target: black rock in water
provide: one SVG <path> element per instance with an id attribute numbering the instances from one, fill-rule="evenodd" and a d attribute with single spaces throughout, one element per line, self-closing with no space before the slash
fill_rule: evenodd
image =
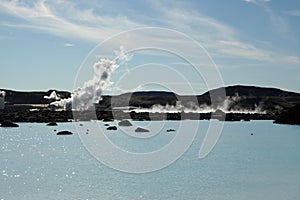
<path id="1" fill-rule="evenodd" d="M 149 130 L 143 128 L 137 127 L 139 128 L 135 129 L 135 132 L 149 132 Z"/>
<path id="2" fill-rule="evenodd" d="M 115 120 L 112 118 L 105 118 L 104 117 L 103 122 L 111 122 Z"/>
<path id="3" fill-rule="evenodd" d="M 48 126 L 55 126 L 59 125 L 55 122 L 51 122 L 46 125 Z"/>
<path id="4" fill-rule="evenodd" d="M 166 132 L 175 132 L 177 130 L 173 129 L 170 129 L 166 130 Z"/>
<path id="5" fill-rule="evenodd" d="M 58 135 L 72 135 L 73 133 L 69 131 L 61 131 L 56 134 Z"/>
<path id="6" fill-rule="evenodd" d="M 131 122 L 128 120 L 123 120 L 119 122 L 118 125 L 121 126 L 132 126 Z"/>
<path id="7" fill-rule="evenodd" d="M 111 126 L 106 129 L 108 130 L 117 130 L 117 127 L 115 126 Z"/>
<path id="8" fill-rule="evenodd" d="M 19 125 L 14 123 L 15 122 L 13 122 L 9 120 L 6 120 L 1 123 L 1 127 L 19 127 Z"/>

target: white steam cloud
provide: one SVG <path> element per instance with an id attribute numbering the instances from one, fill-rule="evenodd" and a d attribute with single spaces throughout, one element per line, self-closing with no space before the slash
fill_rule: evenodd
<path id="1" fill-rule="evenodd" d="M 59 101 L 61 99 L 59 94 L 58 94 L 54 91 L 48 96 L 44 96 L 44 99 L 52 100 Z"/>
<path id="2" fill-rule="evenodd" d="M 60 107 L 66 108 L 68 104 L 72 103 L 72 108 L 75 110 L 87 110 L 93 107 L 94 103 L 98 103 L 101 97 L 103 90 L 111 86 L 114 83 L 110 79 L 112 72 L 116 70 L 119 66 L 119 65 L 129 61 L 132 56 L 126 54 L 125 50 L 122 45 L 119 50 L 114 52 L 116 56 L 115 59 L 111 60 L 106 58 L 101 59 L 93 65 L 94 72 L 94 76 L 92 79 L 85 82 L 82 87 L 78 87 L 72 94 L 70 98 L 64 99 L 59 100 L 61 101 L 56 101 L 50 104 Z"/>
<path id="3" fill-rule="evenodd" d="M 1 91 L 0 89 L 0 97 L 5 97 L 5 93 L 6 95 L 5 91 Z"/>
<path id="4" fill-rule="evenodd" d="M 254 109 L 248 109 L 242 108 L 235 106 L 234 105 L 242 99 L 242 97 L 236 96 L 233 97 L 226 97 L 226 99 L 221 103 L 216 106 L 209 106 L 206 104 L 197 105 L 193 102 L 189 102 L 188 105 L 184 105 L 179 101 L 176 102 L 176 105 L 168 105 L 163 106 L 159 104 L 155 104 L 150 108 L 137 108 L 126 111 L 127 112 L 135 111 L 135 112 L 139 113 L 143 112 L 156 113 L 212 113 L 218 110 L 220 110 L 224 112 L 225 113 L 238 113 L 253 114 L 257 113 L 261 114 L 265 114 L 267 112 L 263 110 L 261 105 L 254 105 Z"/>

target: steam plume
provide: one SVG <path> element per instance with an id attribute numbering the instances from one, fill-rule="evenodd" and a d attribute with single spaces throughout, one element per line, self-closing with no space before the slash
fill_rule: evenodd
<path id="1" fill-rule="evenodd" d="M 237 106 L 236 105 L 242 98 L 243 97 L 235 96 L 231 97 L 227 96 L 224 101 L 215 106 L 209 106 L 206 104 L 197 105 L 193 102 L 189 102 L 188 105 L 184 105 L 179 101 L 177 101 L 175 105 L 168 105 L 163 106 L 159 104 L 156 104 L 149 108 L 138 108 L 130 110 L 128 112 L 132 111 L 139 112 L 160 113 L 182 113 L 180 112 L 189 113 L 211 113 L 217 111 L 215 110 L 220 110 L 224 112 L 225 113 L 244 113 L 249 114 L 260 113 L 262 114 L 267 113 L 262 109 L 262 105 L 257 106 L 255 104 L 253 109 L 248 109 Z"/>
<path id="2" fill-rule="evenodd" d="M 58 101 L 58 100 L 62 99 L 59 97 L 61 96 L 55 93 L 57 92 L 53 91 L 49 96 L 44 96 L 45 99 Z"/>
<path id="3" fill-rule="evenodd" d="M 0 89 L 0 97 L 5 97 L 5 93 L 6 95 L 5 91 L 1 91 Z"/>
<path id="4" fill-rule="evenodd" d="M 93 105 L 101 100 L 101 97 L 103 90 L 111 86 L 114 83 L 110 79 L 111 73 L 117 69 L 119 65 L 129 61 L 131 57 L 128 53 L 127 55 L 122 45 L 118 51 L 114 51 L 116 58 L 112 60 L 105 58 L 100 59 L 100 61 L 96 62 L 93 66 L 94 72 L 94 76 L 92 79 L 85 82 L 82 87 L 78 87 L 72 94 L 70 98 L 66 99 L 62 99 L 58 101 L 51 103 L 53 105 L 62 107 L 66 108 L 67 104 L 72 103 L 72 108 L 75 110 L 87 110 L 93 107 Z"/>

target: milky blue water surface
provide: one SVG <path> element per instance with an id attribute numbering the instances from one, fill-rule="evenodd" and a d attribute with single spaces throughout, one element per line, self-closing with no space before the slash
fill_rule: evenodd
<path id="1" fill-rule="evenodd" d="M 44 124 L 34 123 L 21 123 L 19 128 L 0 128 L 0 199 L 7 200 L 24 199 L 28 200 L 51 199 L 59 200 L 64 199 L 149 199 L 204 199 L 219 200 L 268 199 L 272 200 L 279 199 L 300 199 L 300 126 L 275 125 L 270 121 L 226 122 L 220 139 L 211 153 L 202 160 L 198 159 L 198 152 L 210 121 L 200 121 L 200 126 L 195 139 L 188 151 L 178 160 L 170 166 L 158 171 L 144 174 L 132 174 L 116 171 L 96 160 L 83 146 L 76 129 L 73 123 L 61 123 L 56 127 L 48 127 Z M 133 122 L 139 126 L 147 126 L 152 131 L 158 126 L 159 134 L 149 139 L 137 139 L 124 134 L 120 128 L 116 131 L 107 131 L 108 137 L 121 148 L 135 152 L 144 152 L 153 151 L 164 146 L 173 138 L 176 132 L 165 132 L 170 128 L 178 129 L 180 123 L 198 123 L 198 121 L 167 121 L 163 122 L 155 122 L 150 126 L 145 122 Z M 89 122 L 82 125 L 90 135 L 105 130 L 104 122 Z M 69 130 L 76 133 L 70 136 L 57 136 L 55 130 Z M 93 123 L 97 123 L 104 129 L 96 130 L 89 127 Z M 129 127 L 126 132 L 134 130 Z"/>

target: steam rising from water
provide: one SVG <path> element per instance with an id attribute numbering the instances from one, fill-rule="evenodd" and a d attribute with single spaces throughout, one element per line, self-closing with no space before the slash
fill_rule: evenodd
<path id="1" fill-rule="evenodd" d="M 116 56 L 115 59 L 111 60 L 106 58 L 101 59 L 93 65 L 94 73 L 93 78 L 85 82 L 82 87 L 79 87 L 72 93 L 70 98 L 60 99 L 60 95 L 59 97 L 54 90 L 49 96 L 44 96 L 45 99 L 57 100 L 51 103 L 52 105 L 66 109 L 68 105 L 72 105 L 73 110 L 87 110 L 93 108 L 94 104 L 100 101 L 103 90 L 110 87 L 113 83 L 110 79 L 112 74 L 119 66 L 119 65 L 129 61 L 132 56 L 125 53 L 124 49 L 121 45 L 120 50 L 114 52 Z M 243 97 L 239 97 L 237 93 L 235 97 L 227 96 L 224 101 L 223 101 L 217 105 L 208 105 L 206 104 L 196 105 L 195 102 L 190 102 L 184 105 L 180 101 L 176 102 L 176 105 L 167 105 L 163 106 L 159 104 L 155 104 L 150 108 L 141 108 L 121 109 L 125 112 L 135 111 L 136 112 L 163 113 L 211 113 L 220 110 L 226 113 L 245 113 L 250 114 L 259 113 L 264 114 L 267 112 L 262 109 L 262 105 L 254 105 L 252 109 L 248 109 L 244 108 L 237 103 L 244 98 Z M 5 94 L 3 91 L 2 93 L 4 96 Z M 1 96 L 1 90 L 0 93 Z"/>
<path id="2" fill-rule="evenodd" d="M 133 111 L 137 112 L 138 113 L 144 112 L 155 113 L 206 113 L 211 113 L 217 111 L 215 110 L 220 110 L 224 112 L 225 113 L 238 113 L 253 114 L 255 113 L 264 114 L 267 112 L 262 109 L 262 105 L 254 105 L 254 109 L 248 109 L 242 108 L 235 106 L 234 105 L 238 103 L 242 98 L 238 96 L 233 96 L 235 97 L 226 97 L 226 99 L 221 103 L 215 106 L 209 106 L 206 104 L 197 105 L 193 102 L 189 102 L 189 104 L 188 105 L 184 105 L 179 101 L 176 102 L 176 105 L 169 105 L 163 106 L 159 104 L 155 104 L 150 108 L 137 108 L 129 110 L 128 112 Z"/>
<path id="3" fill-rule="evenodd" d="M 119 65 L 129 61 L 132 57 L 130 55 L 126 54 L 124 49 L 121 45 L 120 50 L 114 52 L 116 56 L 116 58 L 112 60 L 105 58 L 99 59 L 101 60 L 97 62 L 93 65 L 94 73 L 94 77 L 84 83 L 82 87 L 78 87 L 72 94 L 70 98 L 64 99 L 59 100 L 61 101 L 56 101 L 50 104 L 60 107 L 66 108 L 68 104 L 72 103 L 72 108 L 75 110 L 87 110 L 93 107 L 94 103 L 98 103 L 101 97 L 103 90 L 111 86 L 114 83 L 110 79 L 111 73 L 117 69 Z"/>

